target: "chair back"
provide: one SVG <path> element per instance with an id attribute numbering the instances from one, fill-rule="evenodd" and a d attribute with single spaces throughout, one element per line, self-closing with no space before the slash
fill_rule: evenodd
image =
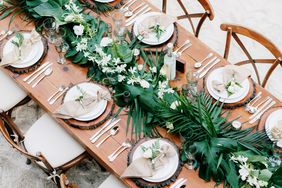
<path id="1" fill-rule="evenodd" d="M 7 114 L 8 113 L 3 112 L 1 113 L 0 114 L 0 131 L 4 137 L 7 142 L 14 148 L 29 159 L 33 161 L 40 161 L 44 163 L 47 168 L 46 170 L 51 172 L 55 170 L 52 167 L 40 152 L 37 153 L 36 156 L 31 154 L 26 151 L 23 143 L 24 137 L 21 131 Z"/>
<path id="2" fill-rule="evenodd" d="M 226 59 L 228 59 L 230 49 L 231 39 L 233 38 L 244 52 L 248 59 L 244 61 L 241 61 L 235 64 L 238 65 L 251 64 L 254 70 L 257 77 L 258 82 L 262 87 L 266 87 L 267 82 L 275 69 L 279 64 L 280 64 L 282 68 L 282 52 L 268 39 L 259 33 L 248 28 L 242 26 L 231 24 L 227 24 L 225 23 L 220 26 L 222 30 L 227 32 L 227 36 L 225 48 L 224 57 Z M 252 58 L 252 57 L 240 38 L 239 38 L 238 34 L 249 38 L 257 42 L 263 46 L 272 54 L 274 58 L 272 59 L 267 58 L 265 59 L 256 59 Z M 267 63 L 271 64 L 270 68 L 268 69 L 266 74 L 262 82 L 261 81 L 260 75 L 257 66 L 258 63 Z"/>
<path id="3" fill-rule="evenodd" d="M 214 12 L 209 0 L 196 0 L 200 3 L 204 10 L 204 12 L 190 14 L 186 8 L 183 3 L 183 0 L 177 0 L 177 1 L 181 8 L 184 13 L 185 14 L 177 16 L 177 17 L 178 20 L 183 19 L 188 19 L 189 24 L 190 24 L 192 29 L 195 36 L 198 37 L 199 35 L 200 30 L 206 18 L 210 18 L 208 19 L 212 20 L 214 19 Z M 163 0 L 162 5 L 162 12 L 165 13 L 166 13 L 167 9 L 167 0 Z M 194 24 L 192 19 L 193 19 L 196 18 L 200 19 L 198 23 L 199 24 Z"/>

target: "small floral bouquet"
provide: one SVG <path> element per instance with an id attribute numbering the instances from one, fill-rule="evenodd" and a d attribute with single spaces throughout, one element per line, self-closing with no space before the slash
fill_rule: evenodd
<path id="1" fill-rule="evenodd" d="M 237 82 L 234 78 L 230 80 L 225 86 L 225 88 L 228 94 L 228 96 L 230 96 L 238 92 L 242 87 L 240 83 L 238 82 Z"/>
<path id="2" fill-rule="evenodd" d="M 141 146 L 141 148 L 144 153 L 143 152 L 143 157 L 148 159 L 153 160 L 160 154 L 160 143 L 158 139 L 157 141 L 156 141 L 149 147 Z"/>
<path id="3" fill-rule="evenodd" d="M 165 30 L 160 24 L 156 24 L 156 25 L 149 27 L 150 30 L 155 33 L 158 40 L 159 40 L 161 36 L 165 31 Z"/>

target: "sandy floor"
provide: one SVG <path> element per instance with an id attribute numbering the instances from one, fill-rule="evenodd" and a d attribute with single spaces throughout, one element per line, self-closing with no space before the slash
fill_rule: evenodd
<path id="1" fill-rule="evenodd" d="M 232 0 L 210 0 L 215 12 L 215 19 L 211 22 L 207 21 L 204 25 L 200 34 L 200 39 L 217 52 L 223 55 L 226 33 L 220 30 L 219 25 L 224 22 L 240 24 L 256 30 L 270 39 L 282 50 L 282 19 L 280 15 L 282 4 L 281 0 Z M 7 188 L 51 188 L 55 187 L 52 183 L 46 180 L 46 175 L 34 165 L 26 165 L 24 157 L 10 147 L 0 134 L 0 187 Z M 67 174 L 71 180 L 75 182 L 82 188 L 97 188 L 100 183 L 107 177 L 108 173 L 102 172 L 99 168 L 95 161 L 85 160 L 82 164 L 78 165 L 70 170 Z M 33 102 L 20 108 L 15 111 L 14 115 L 18 124 L 23 130 L 27 130 L 30 125 L 43 113 Z M 270 91 L 282 100 L 282 85 L 280 81 L 282 76 L 281 71 L 281 66 L 270 81 L 271 82 L 267 87 Z M 248 47 L 255 56 L 253 57 L 262 57 L 269 56 L 262 47 L 250 41 L 246 41 Z M 230 59 L 232 63 L 241 59 L 245 58 L 238 47 L 233 42 Z M 181 13 L 174 0 L 169 0 L 169 13 L 176 15 Z M 191 13 L 201 8 L 192 0 L 188 0 L 187 7 L 191 7 Z M 151 0 L 151 2 L 161 8 L 161 0 Z M 184 20 L 180 22 L 189 30 L 188 23 Z"/>

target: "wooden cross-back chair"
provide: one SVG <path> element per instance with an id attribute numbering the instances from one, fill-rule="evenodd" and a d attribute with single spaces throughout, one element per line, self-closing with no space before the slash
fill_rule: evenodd
<path id="1" fill-rule="evenodd" d="M 209 0 L 197 0 L 201 5 L 205 11 L 201 13 L 194 13 L 190 14 L 186 8 L 183 3 L 184 0 L 177 0 L 177 1 L 184 13 L 184 15 L 181 15 L 177 16 L 178 21 L 179 20 L 182 19 L 188 19 L 190 25 L 195 36 L 198 37 L 199 35 L 200 30 L 206 18 L 209 18 L 209 20 L 213 20 L 214 18 L 214 12 Z M 162 5 L 162 12 L 165 13 L 166 13 L 167 9 L 167 0 L 163 0 Z M 193 23 L 193 18 L 200 18 L 200 19 L 197 25 Z"/>
<path id="2" fill-rule="evenodd" d="M 280 64 L 282 68 L 282 52 L 268 39 L 259 33 L 257 33 L 257 32 L 242 26 L 231 24 L 227 24 L 225 23 L 220 26 L 222 30 L 227 32 L 227 36 L 225 48 L 224 57 L 226 59 L 228 59 L 230 49 L 231 39 L 233 38 L 244 52 L 248 59 L 244 61 L 238 62 L 237 61 L 236 65 L 240 65 L 251 64 L 254 70 L 257 77 L 258 83 L 263 87 L 265 87 L 271 75 L 275 69 L 279 64 Z M 259 43 L 267 49 L 274 57 L 273 59 L 256 59 L 252 58 L 252 57 L 247 49 L 238 35 L 241 35 L 249 38 L 254 40 Z M 271 64 L 271 65 L 266 74 L 262 82 L 261 81 L 259 73 L 257 66 L 258 63 L 266 63 Z"/>
<path id="3" fill-rule="evenodd" d="M 59 174 L 64 172 L 88 156 L 84 149 L 67 133 L 52 118 L 47 114 L 44 115 L 34 123 L 24 136 L 24 134 L 21 131 L 13 121 L 7 113 L 0 113 L 0 131 L 9 144 L 18 151 L 30 160 L 39 166 L 50 177 L 47 179 L 50 179 L 59 185 Z"/>

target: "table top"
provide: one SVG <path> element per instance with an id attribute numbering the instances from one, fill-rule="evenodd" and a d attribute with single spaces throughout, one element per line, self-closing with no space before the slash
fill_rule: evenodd
<path id="1" fill-rule="evenodd" d="M 11 77 L 47 112 L 51 115 L 58 108 L 61 103 L 62 97 L 54 105 L 50 105 L 46 100 L 62 85 L 69 85 L 70 83 L 74 84 L 89 80 L 86 76 L 87 68 L 84 68 L 70 62 L 66 65 L 57 64 L 56 61 L 59 56 L 54 46 L 49 44 L 49 50 L 43 62 L 53 62 L 53 74 L 42 81 L 37 87 L 33 88 L 22 80 L 29 74 L 23 74 L 19 75 L 11 72 L 6 69 L 2 69 Z M 91 143 L 89 139 L 99 128 L 92 130 L 82 130 L 71 127 L 61 120 L 57 119 L 60 125 L 70 134 L 86 149 L 89 154 L 109 171 L 118 177 L 123 173 L 127 166 L 127 155 L 129 151 L 123 153 L 112 163 L 108 161 L 107 156 L 109 155 L 128 138 L 130 139 L 131 134 L 126 132 L 126 128 L 127 116 L 125 111 L 120 113 L 121 121 L 119 122 L 120 128 L 120 132 L 114 137 L 108 139 L 107 144 L 103 145 L 98 149 Z M 184 41 L 188 39 L 192 42 L 192 46 L 182 54 L 181 59 L 186 62 L 186 70 L 193 69 L 192 65 L 194 64 L 195 60 L 199 60 L 205 57 L 208 53 L 212 52 L 222 60 L 216 67 L 230 64 L 218 54 L 178 24 L 179 34 L 178 42 L 177 46 L 179 47 Z M 206 182 L 199 177 L 197 171 L 189 170 L 183 167 L 179 176 L 188 179 L 188 183 L 189 187 L 197 188 L 210 187 L 214 187 L 215 182 Z M 18 30 L 32 30 L 34 27 L 33 23 L 29 23 L 22 21 L 18 16 L 10 26 Z M 240 121 L 244 122 L 248 120 L 249 114 L 242 107 L 230 110 L 232 113 L 229 119 L 233 119 L 240 116 Z M 180 88 L 186 81 L 185 74 L 178 73 L 180 80 L 170 82 L 171 86 Z M 170 139 L 180 146 L 180 141 L 178 136 L 167 133 L 166 130 L 159 129 L 163 136 Z M 258 85 L 256 85 L 257 91 L 262 91 L 262 96 L 272 96 L 269 92 Z M 0 21 L 0 29 L 7 29 L 9 18 Z M 137 187 L 133 181 L 129 179 L 123 179 L 122 181 L 129 187 Z M 109 17 L 101 16 L 105 22 L 111 22 L 111 18 Z M 277 102 L 275 106 L 281 106 L 282 103 L 274 97 L 272 98 Z M 245 128 L 253 126 L 247 123 L 242 126 Z M 148 2 L 147 3 L 151 5 L 153 10 L 159 10 Z M 203 84 L 201 81 L 199 87 Z M 115 110 L 119 109 L 117 106 Z"/>

